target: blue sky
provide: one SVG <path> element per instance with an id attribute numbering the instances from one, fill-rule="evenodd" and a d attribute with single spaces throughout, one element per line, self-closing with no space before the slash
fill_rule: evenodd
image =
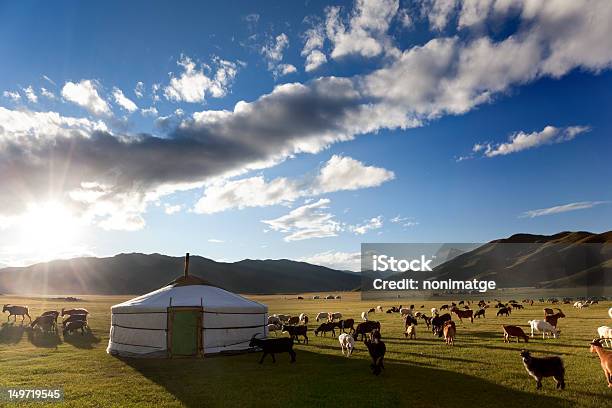
<path id="1" fill-rule="evenodd" d="M 350 2 L 242 2 L 223 4 L 148 2 L 65 2 L 60 5 L 43 2 L 0 3 L 0 220 L 0 265 L 20 265 L 47 259 L 88 254 L 103 256 L 124 252 L 194 253 L 220 260 L 251 258 L 292 258 L 343 268 L 356 267 L 361 242 L 482 242 L 521 232 L 549 234 L 565 230 L 606 231 L 612 229 L 611 151 L 612 5 L 607 1 L 568 2 L 482 1 L 425 0 L 419 1 L 377 0 Z"/>

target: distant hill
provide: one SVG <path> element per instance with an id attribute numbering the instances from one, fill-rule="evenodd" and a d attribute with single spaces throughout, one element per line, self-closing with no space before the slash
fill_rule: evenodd
<path id="1" fill-rule="evenodd" d="M 457 256 L 451 260 L 434 268 L 431 277 L 442 280 L 446 279 L 465 280 L 474 278 L 479 279 L 496 280 L 499 287 L 508 287 L 531 286 L 549 288 L 572 287 L 591 285 L 612 285 L 612 231 L 599 234 L 580 231 L 578 232 L 563 232 L 549 236 L 543 235 L 517 234 L 507 238 L 492 241 L 466 253 Z"/>
<path id="2" fill-rule="evenodd" d="M 159 288 L 183 273 L 184 258 L 163 255 L 132 253 L 103 258 L 85 257 L 47 262 L 24 267 L 11 267 L 0 269 L 0 293 L 23 294 L 105 294 L 109 295 L 142 294 Z M 360 286 L 360 275 L 300 262 L 285 260 L 245 260 L 233 263 L 216 262 L 210 259 L 191 255 L 189 273 L 201 277 L 213 284 L 235 292 L 260 294 L 322 291 L 320 292 L 352 290 Z"/>

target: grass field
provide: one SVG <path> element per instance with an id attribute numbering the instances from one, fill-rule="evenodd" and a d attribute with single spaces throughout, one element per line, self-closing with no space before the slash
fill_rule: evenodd
<path id="1" fill-rule="evenodd" d="M 457 320 L 458 332 L 455 347 L 447 347 L 441 339 L 433 337 L 424 324 L 417 326 L 417 340 L 404 340 L 401 318 L 396 314 L 379 314 L 370 317 L 381 321 L 383 338 L 387 346 L 384 373 L 378 378 L 369 371 L 369 357 L 363 343 L 357 343 L 357 349 L 351 358 L 342 357 L 337 339 L 315 337 L 313 316 L 320 311 L 338 311 L 357 320 L 361 312 L 379 304 L 387 305 L 391 302 L 361 302 L 357 293 L 345 293 L 342 300 L 296 300 L 294 296 L 252 296 L 256 300 L 267 304 L 271 313 L 308 313 L 311 317 L 309 345 L 297 345 L 297 363 L 292 365 L 287 355 L 278 356 L 276 365 L 267 359 L 262 366 L 257 363 L 258 353 L 200 359 L 146 360 L 122 360 L 106 355 L 111 305 L 123 301 L 126 297 L 85 297 L 83 302 L 76 304 L 38 298 L 15 298 L 0 296 L 0 303 L 28 304 L 34 316 L 46 309 L 80 306 L 90 309 L 92 334 L 67 336 L 34 335 L 19 324 L 3 324 L 0 330 L 0 387 L 62 387 L 65 392 L 65 402 L 52 405 L 74 407 L 138 406 L 142 407 L 275 406 L 336 406 L 346 404 L 356 407 L 412 406 L 417 407 L 601 407 L 612 406 L 612 390 L 607 387 L 597 356 L 589 353 L 589 343 L 596 335 L 596 327 L 612 324 L 606 312 L 610 304 L 602 304 L 578 311 L 567 304 L 563 309 L 568 318 L 560 319 L 561 339 L 543 339 L 535 337 L 527 345 L 534 355 L 551 354 L 561 355 L 566 363 L 566 391 L 557 391 L 551 378 L 545 380 L 543 390 L 536 391 L 535 382 L 524 370 L 518 353 L 524 344 L 502 343 L 501 323 L 526 326 L 529 319 L 542 318 L 543 303 L 515 311 L 509 318 L 494 318 L 495 309 L 489 309 L 487 318 L 461 324 Z M 417 309 L 424 303 L 426 311 L 445 302 L 418 302 Z"/>

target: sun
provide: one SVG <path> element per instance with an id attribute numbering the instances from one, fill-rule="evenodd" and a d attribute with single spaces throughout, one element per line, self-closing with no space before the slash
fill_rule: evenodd
<path id="1" fill-rule="evenodd" d="M 20 236 L 20 249 L 42 259 L 51 259 L 62 256 L 62 254 L 70 253 L 76 245 L 77 235 L 79 224 L 78 219 L 64 206 L 60 203 L 51 201 L 50 202 L 38 203 L 29 205 L 27 211 L 22 216 L 19 224 Z"/>

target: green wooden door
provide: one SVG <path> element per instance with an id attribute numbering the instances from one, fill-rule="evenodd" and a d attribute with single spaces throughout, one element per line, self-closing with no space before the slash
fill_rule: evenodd
<path id="1" fill-rule="evenodd" d="M 193 356 L 198 354 L 199 350 L 199 339 L 201 328 L 200 322 L 201 312 L 196 310 L 173 310 L 171 334 L 171 352 L 173 356 Z"/>

